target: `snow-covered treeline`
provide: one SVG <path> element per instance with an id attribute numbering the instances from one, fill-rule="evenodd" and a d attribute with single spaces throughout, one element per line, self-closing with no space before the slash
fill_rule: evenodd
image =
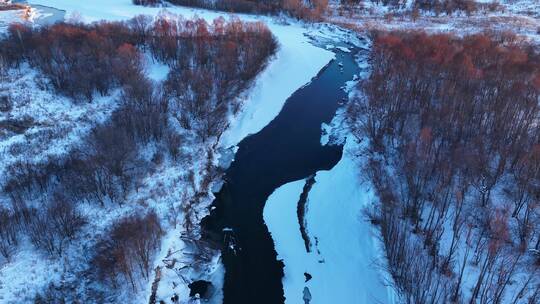
<path id="1" fill-rule="evenodd" d="M 183 6 L 203 8 L 230 12 L 245 13 L 268 14 L 274 15 L 281 14 L 287 14 L 293 17 L 313 21 L 318 21 L 322 20 L 324 14 L 328 8 L 329 0 L 311 0 L 307 1 L 297 0 L 273 0 L 269 1 L 253 0 L 228 0 L 224 1 L 194 0 L 169 0 L 170 3 Z M 133 4 L 149 6 L 163 5 L 166 3 L 160 0 L 133 0 Z"/>
<path id="2" fill-rule="evenodd" d="M 426 14 L 438 16 L 443 15 L 463 14 L 472 15 L 479 13 L 492 12 L 502 12 L 508 10 L 515 10 L 525 7 L 535 5 L 533 0 L 504 0 L 500 1 L 490 0 L 339 0 L 334 6 L 344 15 L 361 11 L 370 11 L 373 13 L 383 13 L 412 14 L 414 18 L 418 18 L 422 14 Z M 346 12 L 350 10 L 353 12 Z"/>
<path id="3" fill-rule="evenodd" d="M 494 10 L 499 8 L 498 2 L 493 1 L 488 4 L 483 2 L 472 0 L 362 0 L 343 0 L 339 3 L 345 7 L 367 7 L 371 5 L 380 5 L 385 7 L 390 11 L 421 10 L 434 12 L 438 14 L 440 13 L 451 14 L 460 11 L 470 13 L 485 7 Z"/>
<path id="4" fill-rule="evenodd" d="M 370 58 L 372 69 L 370 77 L 359 84 L 359 94 L 348 110 L 349 121 L 355 136 L 369 140 L 369 147 L 361 152 L 370 159 L 362 169 L 368 173 L 377 191 L 379 203 L 371 212 L 371 220 L 380 230 L 388 262 L 388 270 L 392 276 L 397 290 L 405 303 L 538 303 L 540 295 L 538 276 L 540 268 L 540 210 L 538 202 L 539 169 L 538 128 L 540 85 L 540 56 L 532 47 L 522 44 L 512 35 L 491 36 L 482 34 L 460 38 L 445 34 L 434 35 L 396 32 L 376 35 Z"/>

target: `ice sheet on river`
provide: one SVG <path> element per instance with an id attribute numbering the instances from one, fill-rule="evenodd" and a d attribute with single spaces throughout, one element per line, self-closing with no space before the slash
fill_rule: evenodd
<path id="1" fill-rule="evenodd" d="M 339 303 L 394 303 L 392 289 L 386 286 L 379 264 L 381 256 L 374 230 L 370 223 L 366 221 L 361 210 L 373 201 L 373 193 L 366 184 L 362 184 L 359 179 L 359 170 L 349 152 L 352 146 L 350 142 L 346 145 L 343 159 L 331 171 L 319 171 L 315 177 L 316 181 L 309 194 L 307 202 L 307 211 L 305 215 L 306 229 L 311 245 L 311 253 L 307 252 L 301 235 L 297 212 L 297 204 L 305 184 L 304 180 L 289 183 L 279 188 L 269 197 L 264 210 L 264 219 L 273 238 L 278 256 L 285 264 L 283 284 L 287 304 L 304 304 L 303 295 L 304 288 L 308 287 L 312 297 L 310 304 Z M 309 273 L 313 278 L 306 283 L 304 273 Z"/>

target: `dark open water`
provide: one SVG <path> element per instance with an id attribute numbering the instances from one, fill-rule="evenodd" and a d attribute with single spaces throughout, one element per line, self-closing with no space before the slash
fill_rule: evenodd
<path id="1" fill-rule="evenodd" d="M 279 115 L 261 131 L 244 139 L 240 144 L 234 161 L 226 172 L 225 178 L 226 182 L 217 196 L 212 214 L 203 221 L 203 225 L 209 236 L 225 243 L 222 252 L 223 261 L 226 270 L 224 288 L 224 304 L 278 304 L 284 302 L 282 282 L 283 266 L 281 262 L 276 260 L 274 245 L 263 219 L 263 208 L 268 197 L 275 189 L 289 182 L 305 178 L 320 170 L 329 170 L 340 160 L 342 153 L 342 146 L 324 146 L 320 144 L 321 124 L 330 122 L 339 106 L 339 102 L 347 95 L 341 88 L 360 71 L 354 59 L 355 53 L 337 52 L 336 59 L 328 64 L 311 83 L 295 92 L 287 101 Z M 223 232 L 223 228 L 232 228 L 233 232 L 228 232 Z M 227 245 L 236 244 L 234 251 Z"/>

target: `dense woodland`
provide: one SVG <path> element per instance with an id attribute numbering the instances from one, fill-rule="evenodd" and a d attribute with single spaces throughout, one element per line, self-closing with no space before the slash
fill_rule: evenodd
<path id="1" fill-rule="evenodd" d="M 512 35 L 504 35 L 495 37 L 481 34 L 460 38 L 442 34 L 429 36 L 423 33 L 376 34 L 371 56 L 372 73 L 359 87 L 361 94 L 349 109 L 349 119 L 357 138 L 368 138 L 370 163 L 365 168 L 370 174 L 380 199 L 378 207 L 370 212 L 371 221 L 378 226 L 386 250 L 388 269 L 398 290 L 406 303 L 540 303 L 540 130 L 538 126 L 540 86 L 540 56 L 532 48 L 520 45 Z"/>
<path id="2" fill-rule="evenodd" d="M 125 22 L 103 22 L 92 24 L 63 23 L 37 28 L 16 24 L 10 26 L 7 37 L 0 41 L 0 61 L 3 67 L 15 69 L 28 65 L 40 71 L 58 94 L 68 96 L 75 103 L 91 103 L 96 96 L 118 96 L 118 106 L 106 122 L 96 125 L 68 155 L 37 162 L 31 159 L 19 161 L 10 166 L 1 182 L 0 209 L 0 263 L 10 262 L 22 239 L 28 240 L 39 250 L 53 258 L 63 258 L 67 246 L 79 241 L 80 232 L 91 219 L 84 216 L 80 209 L 102 209 L 134 203 L 127 199 L 128 194 L 137 190 L 138 181 L 147 176 L 163 161 L 180 162 L 187 157 L 193 157 L 183 145 L 184 138 L 189 135 L 203 143 L 217 139 L 227 126 L 229 116 L 242 106 L 237 96 L 248 86 L 278 46 L 271 32 L 261 23 L 244 23 L 237 19 L 216 19 L 210 24 L 201 19 L 191 19 L 139 16 Z M 148 279 L 155 251 L 159 248 L 162 232 L 161 221 L 149 206 L 144 213 L 137 213 L 119 219 L 102 235 L 97 236 L 81 265 L 89 265 L 82 275 L 94 282 L 101 282 L 113 291 L 123 285 L 138 289 L 138 278 Z M 36 303 L 58 303 L 73 300 L 76 286 L 50 289 L 47 294 L 37 297 Z M 148 61 L 168 65 L 169 73 L 162 85 L 149 79 L 146 72 Z M 150 160 L 142 157 L 144 147 L 154 146 L 158 152 Z M 189 217 L 189 206 L 193 201 L 185 201 L 184 216 Z M 206 188 L 210 182 L 212 169 L 207 167 Z M 103 294 L 103 288 L 99 287 L 94 293 Z M 198 191 L 209 191 L 203 186 Z"/>

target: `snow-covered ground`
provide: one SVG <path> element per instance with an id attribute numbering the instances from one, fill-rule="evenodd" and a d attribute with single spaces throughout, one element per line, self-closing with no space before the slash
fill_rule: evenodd
<path id="1" fill-rule="evenodd" d="M 4 32 L 7 28 L 10 23 L 17 22 L 21 22 L 22 19 L 23 21 L 24 11 L 20 10 L 7 10 L 1 11 L 0 9 L 0 33 Z"/>
<path id="2" fill-rule="evenodd" d="M 63 12 L 57 11 L 51 8 L 43 6 L 33 7 L 25 6 L 21 6 L 20 9 L 4 10 L 0 9 L 0 35 L 6 32 L 6 31 L 10 23 L 35 23 L 46 24 L 51 23 L 57 21 L 59 17 L 63 16 Z M 2 5 L 4 1 L 0 0 L 0 5 Z"/>
<path id="3" fill-rule="evenodd" d="M 92 103 L 75 103 L 67 97 L 59 96 L 47 88 L 49 81 L 37 71 L 25 64 L 19 70 L 13 69 L 8 71 L 6 78 L 0 81 L 0 93 L 9 92 L 13 101 L 12 109 L 7 112 L 0 112 L 0 121 L 27 121 L 28 130 L 21 130 L 25 132 L 10 132 L 0 128 L 0 172 L 5 172 L 6 168 L 15 162 L 31 159 L 35 162 L 43 161 L 50 157 L 65 155 L 94 125 L 106 121 L 116 106 L 115 98 L 120 91 L 115 91 L 109 96 L 95 98 Z M 0 186 L 3 186 L 5 177 L 2 173 L 0 177 Z"/>

